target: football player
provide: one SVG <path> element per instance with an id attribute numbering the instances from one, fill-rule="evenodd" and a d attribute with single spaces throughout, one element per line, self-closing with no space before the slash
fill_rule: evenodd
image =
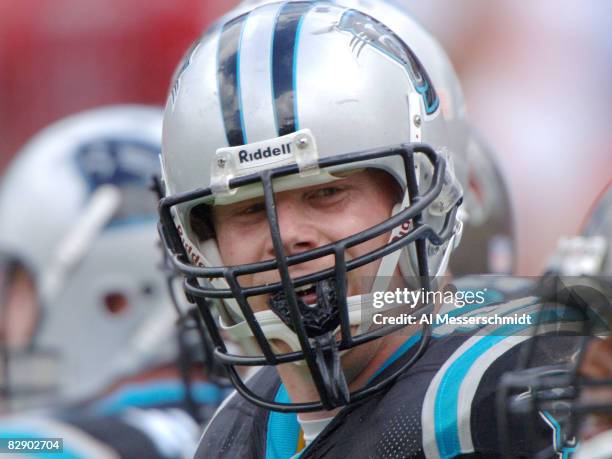
<path id="1" fill-rule="evenodd" d="M 554 426 L 557 433 L 555 451 L 568 453 L 576 451 L 576 457 L 593 459 L 612 457 L 611 443 L 612 427 L 612 341 L 610 335 L 610 326 L 612 319 L 612 269 L 610 253 L 610 246 L 612 239 L 612 187 L 608 186 L 596 201 L 590 210 L 580 235 L 561 239 L 548 267 L 549 282 L 558 284 L 549 290 L 554 300 L 566 302 L 569 306 L 590 316 L 587 325 L 591 328 L 583 330 L 584 344 L 564 366 L 526 364 L 535 361 L 540 350 L 537 345 L 526 349 L 523 367 L 504 378 L 505 387 L 500 387 L 500 402 L 508 411 L 508 416 L 501 416 L 502 422 L 508 422 L 514 416 L 520 416 L 528 411 L 533 416 L 549 419 L 552 413 L 560 413 L 564 421 Z M 508 429 L 506 441 L 510 446 L 513 442 L 512 429 Z M 542 451 L 540 457 L 551 457 L 554 451 Z M 587 339 L 592 335 L 596 335 L 603 339 Z"/>
<path id="2" fill-rule="evenodd" d="M 435 299 L 411 305 L 395 297 L 396 292 L 428 294 L 443 286 L 449 259 L 461 235 L 462 175 L 466 173 L 465 153 L 471 135 L 456 77 L 439 44 L 406 14 L 397 9 L 388 24 L 372 13 L 327 2 L 269 3 L 222 19 L 193 46 L 176 73 L 166 106 L 163 131 L 162 172 L 166 196 L 159 205 L 163 236 L 175 268 L 187 278 L 185 286 L 215 344 L 215 355 L 226 367 L 238 392 L 228 398 L 206 429 L 195 457 L 446 457 L 499 455 L 494 396 L 499 375 L 515 367 L 518 351 L 529 339 L 527 324 L 453 325 L 475 317 L 530 315 L 539 310 L 533 297 L 491 307 L 484 301 L 458 307 Z M 542 420 L 536 441 L 519 445 L 525 457 L 552 442 L 553 434 Z M 573 351 L 573 340 L 555 336 L 548 342 L 561 360 Z M 240 342 L 249 356 L 237 355 L 227 350 L 221 332 Z M 243 381 L 239 368 L 263 366 Z M 429 315 L 454 319 L 442 325 L 428 322 Z M 558 315 L 550 315 L 556 331 L 566 326 Z M 389 296 L 387 308 L 378 301 Z"/>
<path id="3" fill-rule="evenodd" d="M 176 314 L 168 294 L 165 276 L 159 268 L 162 260 L 156 224 L 156 198 L 151 189 L 152 175 L 158 175 L 162 112 L 158 107 L 134 106 L 114 106 L 92 110 L 63 119 L 43 130 L 19 152 L 0 184 L 0 343 L 2 354 L 2 410 L 15 416 L 1 420 L 0 431 L 4 437 L 64 437 L 64 452 L 79 457 L 94 457 L 100 450 L 110 457 L 184 457 L 193 453 L 201 422 L 209 418 L 223 395 L 223 390 L 206 379 L 201 367 L 181 373 L 176 363 L 187 354 L 178 351 L 194 349 L 191 332 L 178 335 Z"/>
<path id="4" fill-rule="evenodd" d="M 608 328 L 608 334 L 604 339 L 593 342 L 587 349 L 580 372 L 588 380 L 600 382 L 600 388 L 592 387 L 582 393 L 583 402 L 600 405 L 600 409 L 587 412 L 580 434 L 581 445 L 578 449 L 577 459 L 603 459 L 612 456 L 612 339 Z M 594 203 L 590 211 L 582 232 L 582 243 L 591 249 L 583 251 L 583 258 L 591 259 L 581 264 L 585 270 L 594 269 L 594 274 L 602 278 L 608 287 L 612 289 L 612 181 Z M 608 297 L 608 320 L 612 320 L 612 298 Z"/>
<path id="5" fill-rule="evenodd" d="M 558 450 L 568 452 L 576 451 L 576 458 L 612 458 L 610 443 L 612 428 L 612 340 L 610 336 L 610 322 L 612 318 L 612 289 L 610 257 L 610 244 L 612 240 L 612 189 L 609 185 L 591 209 L 579 236 L 561 238 L 547 270 L 559 287 L 551 291 L 557 300 L 561 299 L 577 310 L 590 316 L 590 320 L 586 324 L 590 328 L 583 331 L 584 339 L 583 345 L 572 359 L 563 366 L 541 366 L 527 370 L 521 369 L 510 374 L 505 381 L 514 394 L 505 395 L 502 387 L 500 401 L 508 411 L 500 420 L 528 411 L 534 416 L 547 417 L 553 412 L 561 412 L 565 422 L 556 425 Z M 533 360 L 538 348 L 534 347 L 526 352 L 524 361 Z M 507 442 L 512 443 L 512 435 L 508 434 Z"/>

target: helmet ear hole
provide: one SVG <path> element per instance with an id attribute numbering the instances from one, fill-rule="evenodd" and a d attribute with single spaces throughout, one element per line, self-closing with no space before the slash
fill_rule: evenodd
<path id="1" fill-rule="evenodd" d="M 129 302 L 126 296 L 123 293 L 115 292 L 104 295 L 104 306 L 107 311 L 112 315 L 119 315 L 123 313 L 127 310 L 129 306 Z"/>
<path id="2" fill-rule="evenodd" d="M 151 284 L 146 284 L 142 286 L 141 291 L 142 295 L 146 297 L 152 297 L 154 296 L 156 291 L 155 286 L 153 283 L 149 283 Z"/>

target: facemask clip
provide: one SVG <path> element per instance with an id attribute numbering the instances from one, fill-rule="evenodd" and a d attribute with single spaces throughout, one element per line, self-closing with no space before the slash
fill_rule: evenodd
<path id="1" fill-rule="evenodd" d="M 315 338 L 314 339 L 315 358 L 318 370 L 321 376 L 329 408 L 333 408 L 348 404 L 350 399 L 349 391 L 347 382 L 341 367 L 340 356 L 335 338 L 331 331 Z"/>

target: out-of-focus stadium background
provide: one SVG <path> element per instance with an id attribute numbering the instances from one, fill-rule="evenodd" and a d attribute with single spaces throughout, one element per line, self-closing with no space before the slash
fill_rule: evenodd
<path id="1" fill-rule="evenodd" d="M 47 124 L 72 113 L 104 104 L 125 103 L 163 104 L 170 79 L 176 65 L 188 47 L 212 21 L 236 2 L 197 0 L 0 0 L 0 169 L 4 166 L 7 160 L 28 138 Z"/>
<path id="2" fill-rule="evenodd" d="M 472 121 L 496 149 L 517 211 L 518 274 L 537 274 L 544 265 L 560 234 L 576 234 L 592 200 L 612 177 L 612 83 L 612 3 L 598 0 L 540 0 L 536 2 L 517 2 L 509 0 L 395 0 L 405 5 L 440 41 L 449 54 L 462 81 Z M 129 102 L 163 104 L 173 68 L 189 45 L 211 21 L 238 2 L 226 0 L 1 0 L 0 5 L 0 170 L 31 135 L 48 123 L 74 112 L 103 104 Z"/>

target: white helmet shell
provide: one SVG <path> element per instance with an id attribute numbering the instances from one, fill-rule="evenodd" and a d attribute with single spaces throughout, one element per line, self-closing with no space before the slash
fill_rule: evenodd
<path id="1" fill-rule="evenodd" d="M 31 348 L 35 350 L 55 353 L 58 358 L 58 394 L 54 394 L 54 400 L 72 400 L 91 396 L 121 377 L 172 357 L 177 349 L 166 344 L 173 332 L 174 313 L 165 286 L 165 279 L 158 267 L 161 262 L 156 225 L 156 198 L 149 189 L 152 175 L 158 174 L 162 116 L 160 108 L 140 106 L 114 106 L 84 112 L 64 119 L 41 131 L 17 155 L 0 183 L 0 253 L 24 267 L 34 279 L 41 309 Z"/>

